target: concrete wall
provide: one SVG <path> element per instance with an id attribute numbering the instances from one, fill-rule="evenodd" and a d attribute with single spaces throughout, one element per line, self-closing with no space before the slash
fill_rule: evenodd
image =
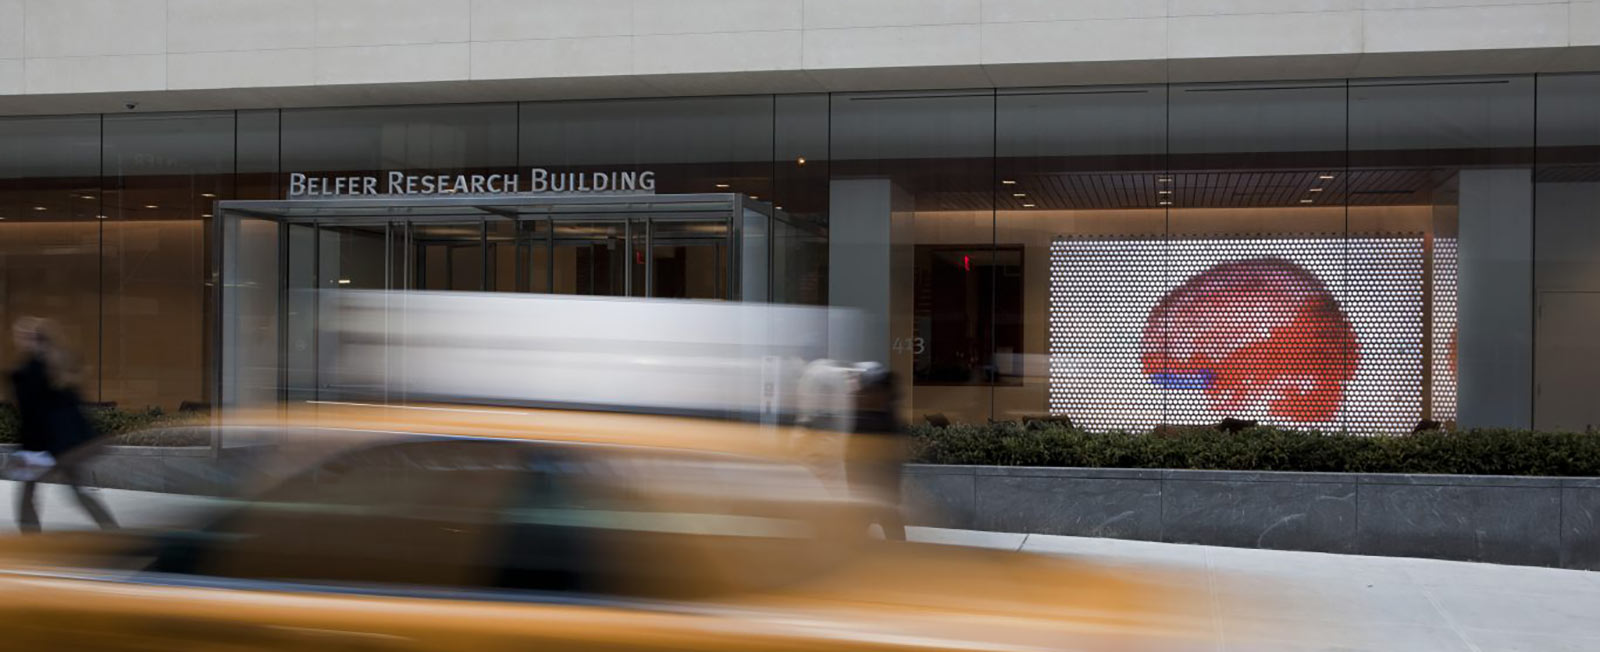
<path id="1" fill-rule="evenodd" d="M 1574 478 L 1017 467 L 911 465 L 905 478 L 905 504 L 912 525 L 997 531 L 1114 538 L 1237 547 L 1432 558 L 1600 570 L 1600 478 Z M 256 486 L 288 469 L 269 467 L 249 449 L 226 449 L 219 459 L 209 447 L 110 446 L 90 463 L 87 483 L 99 487 L 200 495 L 228 495 L 237 488 Z M 0 462 L 16 448 L 0 445 Z"/>
<path id="2" fill-rule="evenodd" d="M 1365 474 L 961 466 L 912 466 L 908 474 L 905 494 L 912 524 L 958 528 L 1369 555 L 1419 557 L 1600 570 L 1600 479 L 1578 478 Z"/>
<path id="3" fill-rule="evenodd" d="M 829 301 L 831 306 L 860 310 L 867 339 L 864 359 L 893 363 L 894 372 L 908 378 L 911 370 L 905 356 L 891 356 L 892 342 L 911 336 L 910 298 L 903 290 L 912 286 L 907 248 L 910 197 L 889 179 L 841 179 L 830 183 L 831 230 L 828 243 L 832 268 L 829 275 Z M 837 333 L 831 339 L 835 342 L 851 342 L 850 333 Z M 840 350 L 829 354 L 845 360 Z"/>
<path id="4" fill-rule="evenodd" d="M 126 100 L 145 101 L 140 110 L 437 100 L 699 94 L 1201 80 L 1533 72 L 1600 68 L 1600 0 L 773 0 L 0 0 L 0 113 L 119 110 Z"/>

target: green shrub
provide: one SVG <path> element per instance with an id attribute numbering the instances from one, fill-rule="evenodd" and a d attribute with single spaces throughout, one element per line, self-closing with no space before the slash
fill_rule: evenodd
<path id="1" fill-rule="evenodd" d="M 161 426 L 188 425 L 181 423 L 159 423 L 147 429 L 113 435 L 106 443 L 111 445 L 134 446 L 205 446 L 211 443 L 209 431 L 205 430 L 177 429 L 168 429 Z"/>
<path id="2" fill-rule="evenodd" d="M 111 408 L 90 408 L 85 412 L 96 432 L 101 435 L 116 438 L 108 443 L 122 445 L 141 445 L 174 446 L 203 445 L 209 443 L 209 438 L 203 433 L 163 430 L 170 427 L 205 424 L 209 417 L 202 413 L 187 413 L 169 414 L 158 408 L 153 407 L 140 410 L 126 410 Z M 19 439 L 17 414 L 13 406 L 0 407 L 0 443 L 17 443 Z"/>
<path id="3" fill-rule="evenodd" d="M 1263 427 L 1228 433 L 1209 428 L 1164 429 L 1155 433 L 1095 433 L 1067 427 L 1005 423 L 989 425 L 913 426 L 914 460 L 922 463 L 1072 467 L 1451 474 L 1573 476 L 1600 476 L 1600 435 L 1488 429 L 1457 432 L 1427 432 L 1403 436 L 1371 436 L 1300 431 Z"/>
<path id="4" fill-rule="evenodd" d="M 9 405 L 4 406 L 0 406 L 0 443 L 17 443 L 19 435 L 18 432 L 18 418 L 15 408 Z"/>

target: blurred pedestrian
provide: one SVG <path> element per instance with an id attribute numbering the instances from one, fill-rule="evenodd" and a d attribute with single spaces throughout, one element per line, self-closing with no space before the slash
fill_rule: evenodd
<path id="1" fill-rule="evenodd" d="M 901 512 L 901 489 L 903 466 L 909 453 L 905 430 L 900 420 L 896 379 L 892 372 L 878 364 L 867 363 L 858 366 L 853 424 L 845 453 L 847 483 L 856 494 L 865 496 L 875 505 L 867 525 L 876 522 L 882 529 L 885 539 L 904 541 L 907 535 Z"/>
<path id="2" fill-rule="evenodd" d="M 39 481 L 58 478 L 69 486 L 81 506 L 102 529 L 116 528 L 116 522 L 100 501 L 82 488 L 83 466 L 90 451 L 89 443 L 94 437 L 93 429 L 83 411 L 79 392 L 80 368 L 53 322 L 35 317 L 23 317 L 14 323 L 12 335 L 21 362 L 10 374 L 14 403 L 19 415 L 21 458 L 28 463 L 14 477 L 22 481 L 17 514 L 19 529 L 24 532 L 39 532 L 40 522 L 34 499 Z"/>
<path id="3" fill-rule="evenodd" d="M 806 364 L 797 383 L 797 402 L 796 425 L 806 434 L 788 437 L 786 445 L 803 460 L 806 467 L 827 487 L 845 492 L 851 491 L 845 480 L 843 452 L 849 436 L 854 410 L 853 390 L 855 370 L 849 363 L 823 359 Z"/>

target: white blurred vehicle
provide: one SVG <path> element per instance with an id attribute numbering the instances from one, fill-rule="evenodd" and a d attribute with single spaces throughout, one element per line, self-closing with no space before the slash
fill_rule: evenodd
<path id="1" fill-rule="evenodd" d="M 641 411 L 778 420 L 799 410 L 798 381 L 807 364 L 823 358 L 855 360 L 861 345 L 858 317 L 853 311 L 819 307 L 700 301 L 500 294 L 472 292 L 389 292 L 341 291 L 323 303 L 323 350 L 322 387 L 338 390 L 333 396 L 345 400 L 420 401 L 631 409 Z"/>

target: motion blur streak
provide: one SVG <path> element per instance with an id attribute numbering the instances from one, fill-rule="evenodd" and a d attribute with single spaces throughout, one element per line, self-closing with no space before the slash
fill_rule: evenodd
<path id="1" fill-rule="evenodd" d="M 774 414 L 795 409 L 795 384 L 805 363 L 824 358 L 857 359 L 862 341 L 856 312 L 840 309 L 719 302 L 425 292 L 392 293 L 359 290 L 324 292 L 327 316 L 321 320 L 320 385 L 336 387 L 342 400 L 416 399 L 514 404 L 571 405 L 730 415 Z"/>
<path id="2" fill-rule="evenodd" d="M 178 526 L 106 532 L 56 532 L 0 542 L 0 648 L 26 650 L 693 650 L 951 650 L 974 651 L 1213 649 L 1221 604 L 1209 582 L 1179 573 L 1012 552 L 881 540 L 870 532 L 898 522 L 900 466 L 907 450 L 894 419 L 893 375 L 859 359 L 856 315 L 827 309 L 701 302 L 331 291 L 323 299 L 311 396 L 279 404 L 227 406 L 213 442 L 224 494 Z M 1229 613 L 1249 613 L 1230 597 Z"/>

